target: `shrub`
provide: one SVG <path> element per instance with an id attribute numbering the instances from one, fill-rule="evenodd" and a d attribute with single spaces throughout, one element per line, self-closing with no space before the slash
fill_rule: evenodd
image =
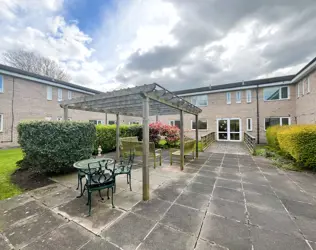
<path id="1" fill-rule="evenodd" d="M 97 139 L 95 145 L 95 149 L 94 153 L 97 153 L 97 149 L 99 145 L 101 146 L 103 154 L 104 153 L 109 152 L 114 150 L 116 147 L 116 125 L 97 125 L 96 128 L 96 133 Z M 142 126 L 140 125 L 121 125 L 120 128 L 120 137 L 126 137 L 137 136 L 141 141 L 142 137 Z"/>
<path id="2" fill-rule="evenodd" d="M 23 122 L 19 124 L 17 128 L 19 137 L 18 141 L 21 146 L 24 156 L 23 160 L 20 164 L 21 167 L 30 169 L 35 172 L 40 173 L 64 173 L 74 169 L 72 167 L 74 162 L 90 157 L 93 151 L 96 132 L 94 124 L 77 122 L 60 122 L 38 121 L 32 121 L 30 122 Z"/>
<path id="3" fill-rule="evenodd" d="M 297 125 L 293 126 L 289 126 L 288 129 L 282 130 L 277 133 L 278 142 L 281 150 L 291 155 L 298 163 L 304 167 L 316 169 L 316 125 Z"/>
<path id="4" fill-rule="evenodd" d="M 154 142 L 156 147 L 157 145 L 158 147 L 159 142 L 161 138 L 161 134 L 163 125 L 161 122 L 157 122 L 149 124 L 149 141 Z"/>
<path id="5" fill-rule="evenodd" d="M 277 134 L 278 134 L 278 132 L 285 130 L 289 128 L 289 126 L 282 126 L 276 125 L 269 127 L 266 131 L 266 136 L 269 147 L 273 150 L 277 150 L 276 151 L 280 150 Z"/>
<path id="6" fill-rule="evenodd" d="M 160 139 L 161 141 L 161 136 L 165 136 L 166 143 L 167 145 L 172 147 L 176 145 L 179 141 L 180 137 L 179 131 L 180 131 L 178 127 L 165 124 L 164 124 L 160 122 L 154 122 L 156 123 L 151 123 L 149 126 L 149 140 L 155 143 L 156 146 L 158 146 Z"/>

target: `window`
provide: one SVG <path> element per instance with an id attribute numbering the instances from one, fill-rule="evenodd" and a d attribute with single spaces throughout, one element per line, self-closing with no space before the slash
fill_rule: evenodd
<path id="1" fill-rule="evenodd" d="M 251 90 L 247 90 L 246 93 L 247 103 L 251 103 L 252 101 L 252 91 Z"/>
<path id="2" fill-rule="evenodd" d="M 0 114 L 0 132 L 3 132 L 3 114 Z"/>
<path id="3" fill-rule="evenodd" d="M 0 93 L 3 93 L 4 91 L 3 77 L 3 76 L 0 75 Z"/>
<path id="4" fill-rule="evenodd" d="M 129 125 L 139 125 L 141 123 L 138 121 L 133 121 L 129 122 Z"/>
<path id="5" fill-rule="evenodd" d="M 265 131 L 268 127 L 272 126 L 277 125 L 283 126 L 284 125 L 290 125 L 291 123 L 290 117 L 271 117 L 269 118 L 265 118 Z"/>
<path id="6" fill-rule="evenodd" d="M 305 80 L 305 85 L 306 93 L 309 93 L 310 91 L 310 80 L 308 76 Z"/>
<path id="7" fill-rule="evenodd" d="M 69 100 L 72 99 L 72 91 L 68 91 L 68 98 Z"/>
<path id="8" fill-rule="evenodd" d="M 247 131 L 252 131 L 252 118 L 247 118 Z"/>
<path id="9" fill-rule="evenodd" d="M 305 80 L 302 82 L 301 83 L 302 87 L 301 85 L 302 91 L 302 95 L 306 94 L 305 93 L 305 91 L 304 86 L 305 88 L 304 84 Z"/>
<path id="10" fill-rule="evenodd" d="M 198 120 L 198 129 L 207 130 L 207 120 Z M 194 130 L 196 129 L 196 123 L 195 121 L 191 121 L 191 129 Z"/>
<path id="11" fill-rule="evenodd" d="M 57 119 L 57 121 L 62 121 L 64 119 L 60 116 L 58 116 Z"/>
<path id="12" fill-rule="evenodd" d="M 179 128 L 180 128 L 180 120 L 173 120 L 169 121 L 169 123 L 171 126 L 175 126 Z"/>
<path id="13" fill-rule="evenodd" d="M 62 89 L 58 88 L 58 101 L 62 101 Z"/>
<path id="14" fill-rule="evenodd" d="M 196 106 L 199 107 L 208 106 L 208 96 L 206 95 L 200 95 L 198 96 L 193 96 L 191 99 L 191 103 Z"/>
<path id="15" fill-rule="evenodd" d="M 108 125 L 112 125 L 116 124 L 116 121 L 110 120 L 108 121 Z"/>
<path id="16" fill-rule="evenodd" d="M 52 100 L 52 86 L 47 86 L 47 100 Z"/>
<path id="17" fill-rule="evenodd" d="M 300 83 L 298 83 L 297 86 L 297 96 L 299 99 L 300 95 Z"/>
<path id="18" fill-rule="evenodd" d="M 229 92 L 226 93 L 227 104 L 231 104 L 231 93 Z"/>
<path id="19" fill-rule="evenodd" d="M 273 100 L 277 100 L 288 99 L 289 97 L 289 89 L 286 85 L 285 87 L 276 87 L 266 88 L 263 90 L 264 100 L 264 101 Z"/>
<path id="20" fill-rule="evenodd" d="M 45 119 L 47 121 L 51 121 L 52 119 L 52 117 L 50 116 L 46 116 Z"/>
<path id="21" fill-rule="evenodd" d="M 89 122 L 95 124 L 95 125 L 104 124 L 103 120 L 89 120 Z"/>
<path id="22" fill-rule="evenodd" d="M 237 91 L 236 94 L 236 103 L 241 103 L 241 91 Z"/>

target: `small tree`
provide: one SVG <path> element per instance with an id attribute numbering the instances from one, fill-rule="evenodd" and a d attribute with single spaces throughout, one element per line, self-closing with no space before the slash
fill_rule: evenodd
<path id="1" fill-rule="evenodd" d="M 61 66 L 56 62 L 37 53 L 29 51 L 19 50 L 11 50 L 3 53 L 4 63 L 10 66 L 23 70 L 33 73 L 45 76 L 64 81 L 69 81 L 72 79 Z"/>

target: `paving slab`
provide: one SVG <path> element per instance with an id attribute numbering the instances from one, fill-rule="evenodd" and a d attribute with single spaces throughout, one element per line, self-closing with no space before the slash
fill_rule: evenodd
<path id="1" fill-rule="evenodd" d="M 82 247 L 81 246 L 80 250 L 120 250 L 120 248 L 105 240 L 99 237 L 95 237 Z"/>
<path id="2" fill-rule="evenodd" d="M 212 243 L 205 240 L 200 239 L 197 241 L 197 245 L 195 249 L 198 250 L 223 250 L 228 249 Z"/>
<path id="3" fill-rule="evenodd" d="M 174 204 L 168 211 L 160 222 L 163 224 L 179 230 L 183 232 L 192 234 L 197 235 L 201 226 L 204 215 L 204 213 L 198 210 Z"/>
<path id="4" fill-rule="evenodd" d="M 204 167 L 202 167 L 200 171 L 197 174 L 201 176 L 212 178 L 215 178 L 219 176 L 219 172 L 217 171 L 211 171 L 208 167 L 207 169 Z"/>
<path id="5" fill-rule="evenodd" d="M 188 191 L 198 193 L 200 194 L 211 195 L 213 190 L 213 185 L 207 185 L 200 183 L 196 182 L 192 182 L 191 185 L 190 183 L 186 189 L 186 191 Z"/>
<path id="6" fill-rule="evenodd" d="M 3 250 L 9 250 L 13 249 L 9 243 L 1 233 L 0 236 L 0 249 Z"/>
<path id="7" fill-rule="evenodd" d="M 210 198 L 208 195 L 205 195 L 187 191 L 184 191 L 176 201 L 177 204 L 179 204 L 193 208 L 203 211 L 205 211 L 209 202 Z"/>
<path id="8" fill-rule="evenodd" d="M 262 194 L 275 194 L 270 186 L 258 185 L 250 183 L 243 183 L 243 188 L 246 193 L 248 192 Z"/>
<path id="9" fill-rule="evenodd" d="M 230 249 L 239 250 L 252 250 L 252 245 L 250 241 L 249 231 L 246 225 L 242 223 L 214 216 L 207 215 L 204 221 L 201 233 L 201 238 L 205 239 L 209 241 L 214 242 L 219 245 Z"/>
<path id="10" fill-rule="evenodd" d="M 82 227 L 72 222 L 70 222 L 41 237 L 36 240 L 23 249 L 25 250 L 44 249 L 52 250 L 61 249 L 76 250 L 87 243 L 93 236 L 92 234 Z"/>
<path id="11" fill-rule="evenodd" d="M 238 190 L 231 189 L 222 187 L 217 187 L 216 185 L 216 188 L 214 190 L 213 196 L 219 198 L 232 201 L 239 202 L 243 203 L 244 201 L 244 197 L 242 192 Z"/>
<path id="12" fill-rule="evenodd" d="M 302 238 L 298 238 L 292 235 L 288 235 L 257 228 L 258 227 L 251 227 L 250 232 L 251 230 L 251 234 L 253 241 L 254 249 L 257 250 L 277 249 L 280 250 L 310 250 L 310 249 L 306 242 Z"/>
<path id="13" fill-rule="evenodd" d="M 299 235 L 298 230 L 296 227 L 294 223 L 286 212 L 269 211 L 260 209 L 258 208 L 247 206 L 247 208 L 249 215 L 250 223 L 253 225 L 257 225 L 265 229 L 284 233 L 289 234 Z"/>
<path id="14" fill-rule="evenodd" d="M 47 210 L 47 211 L 39 214 L 35 214 L 27 219 L 19 221 L 7 229 L 3 233 L 9 240 L 12 245 L 17 248 L 20 248 L 29 244 L 32 240 L 36 240 L 36 238 L 45 234 L 53 230 L 59 226 L 66 222 L 63 218 Z"/>
<path id="15" fill-rule="evenodd" d="M 164 214 L 171 205 L 173 203 L 171 203 L 167 201 L 161 200 L 157 198 L 153 198 L 153 199 L 146 201 L 141 201 L 135 205 L 132 209 L 132 212 L 145 217 L 151 220 L 154 220 L 156 221 L 161 220 Z"/>
<path id="16" fill-rule="evenodd" d="M 220 179 L 220 177 L 217 181 L 216 186 L 221 187 L 229 188 L 232 189 L 241 190 L 242 186 L 241 187 L 241 182 L 232 180 L 224 179 Z"/>
<path id="17" fill-rule="evenodd" d="M 34 200 L 30 195 L 26 194 L 20 194 L 22 195 L 15 196 L 4 200 L 0 200 L 0 212 L 1 214 L 5 212 L 6 211 L 13 209 L 31 201 L 35 201 Z"/>
<path id="18" fill-rule="evenodd" d="M 316 242 L 309 242 L 309 243 L 313 250 L 316 250 Z"/>
<path id="19" fill-rule="evenodd" d="M 44 187 L 33 190 L 28 192 L 28 194 L 38 199 L 39 199 L 45 196 L 50 195 L 56 192 L 61 191 L 66 187 L 58 183 L 56 183 Z"/>
<path id="20" fill-rule="evenodd" d="M 110 227 L 103 231 L 101 234 L 105 239 L 126 250 L 134 250 L 142 241 L 148 233 L 154 226 L 156 222 L 137 215 L 132 213 L 128 213 L 123 217 L 117 221 Z"/>
<path id="21" fill-rule="evenodd" d="M 225 200 L 217 199 L 213 198 L 209 206 L 208 211 L 209 214 L 213 214 L 225 217 L 226 218 L 235 220 L 243 222 L 245 222 L 246 218 L 246 214 L 245 207 L 243 204 L 238 203 Z"/>
<path id="22" fill-rule="evenodd" d="M 65 188 L 49 194 L 39 199 L 38 201 L 42 203 L 46 206 L 50 208 L 52 208 L 68 202 L 71 200 L 76 199 L 76 197 L 78 194 L 78 192 L 66 187 Z"/>
<path id="23" fill-rule="evenodd" d="M 163 249 L 174 250 L 190 250 L 194 248 L 194 246 L 196 239 L 195 237 L 179 231 L 162 225 L 163 224 L 158 224 L 154 229 L 148 236 L 138 249 L 141 250 L 159 250 Z"/>
<path id="24" fill-rule="evenodd" d="M 20 206 L 13 208 L 14 209 L 4 211 L 2 215 L 1 214 L 0 225 L 0 229 L 4 230 L 8 228 L 21 220 L 25 220 L 35 215 L 36 214 L 45 212 L 46 210 L 47 209 L 42 206 L 41 206 L 35 201 L 30 201 Z"/>
<path id="25" fill-rule="evenodd" d="M 125 190 L 116 195 L 116 193 L 114 198 L 115 202 L 115 206 L 121 209 L 125 210 L 129 210 L 140 201 L 142 200 L 142 195 L 133 191 Z"/>
<path id="26" fill-rule="evenodd" d="M 107 226 L 115 220 L 122 215 L 122 211 L 112 207 L 109 200 L 105 200 L 105 203 L 96 201 L 98 199 L 92 199 L 92 205 L 91 216 L 88 217 L 88 207 L 86 204 L 87 200 L 86 197 L 80 197 L 82 198 L 75 199 L 65 204 L 63 204 L 53 209 L 54 212 L 59 213 L 70 220 L 72 220 L 91 231 L 97 234 L 99 234 L 101 230 Z"/>
<path id="27" fill-rule="evenodd" d="M 164 184 L 155 190 L 153 191 L 153 195 L 158 198 L 164 200 L 172 202 L 179 196 L 183 189 L 184 188 L 183 185 L 173 185 L 169 183 L 165 184 Z"/>
<path id="28" fill-rule="evenodd" d="M 262 210 L 274 210 L 284 212 L 285 210 L 279 198 L 272 194 L 260 194 L 248 192 L 249 193 L 245 193 L 246 198 L 246 202 L 248 206 L 252 206 L 260 208 Z"/>
<path id="29" fill-rule="evenodd" d="M 282 199 L 282 201 L 285 206 L 289 211 L 289 212 L 295 216 L 300 216 L 304 217 L 308 219 L 316 219 L 316 205 L 308 204 L 309 203 L 300 202 L 284 199 Z"/>
<path id="30" fill-rule="evenodd" d="M 200 175 L 198 175 L 192 179 L 192 182 L 195 182 L 207 185 L 213 186 L 216 180 L 215 178 L 211 178 L 202 176 Z"/>
<path id="31" fill-rule="evenodd" d="M 316 218 L 313 219 L 300 216 L 295 216 L 295 222 L 304 235 L 308 240 L 316 242 Z"/>

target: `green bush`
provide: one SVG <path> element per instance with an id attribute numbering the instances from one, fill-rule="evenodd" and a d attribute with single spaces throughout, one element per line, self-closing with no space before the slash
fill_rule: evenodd
<path id="1" fill-rule="evenodd" d="M 38 173 L 64 173 L 72 170 L 73 163 L 80 160 L 89 158 L 93 152 L 96 135 L 95 125 L 90 123 L 74 122 L 60 122 L 38 121 L 33 121 L 29 122 L 23 122 L 18 125 L 18 141 L 24 154 L 24 158 L 20 164 L 21 167 L 30 169 Z"/>
<path id="2" fill-rule="evenodd" d="M 281 150 L 287 153 L 293 157 L 301 166 L 308 168 L 316 169 L 316 125 L 295 125 L 293 126 L 289 126 L 288 129 L 282 130 L 277 133 L 277 139 Z"/>
<path id="3" fill-rule="evenodd" d="M 278 131 L 282 129 L 282 127 L 278 125 L 274 125 L 276 126 L 272 126 L 267 129 L 266 132 L 267 144 L 268 142 L 269 147 L 275 150 L 279 150 L 279 144 L 277 139 L 277 135 Z"/>
<path id="4" fill-rule="evenodd" d="M 97 125 L 96 128 L 96 136 L 97 138 L 95 144 L 95 149 L 94 153 L 98 152 L 97 151 L 98 146 L 100 145 L 102 149 L 102 153 L 106 153 L 112 151 L 116 148 L 116 125 Z M 142 126 L 140 125 L 121 125 L 120 128 L 120 137 L 128 137 L 137 136 L 141 141 L 142 137 Z"/>

